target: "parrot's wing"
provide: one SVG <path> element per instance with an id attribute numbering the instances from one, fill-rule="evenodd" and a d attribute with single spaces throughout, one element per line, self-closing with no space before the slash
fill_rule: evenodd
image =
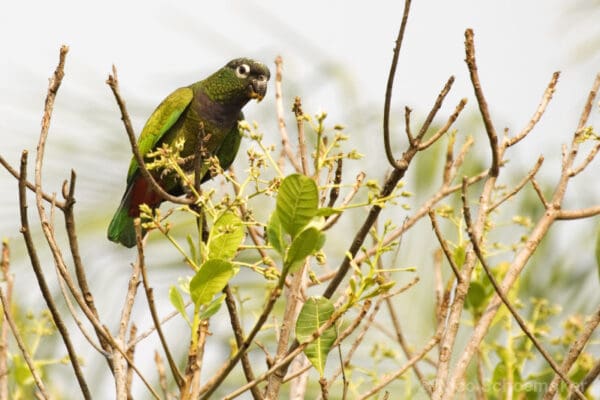
<path id="1" fill-rule="evenodd" d="M 193 92 L 191 88 L 187 87 L 183 87 L 176 90 L 163 100 L 148 119 L 142 131 L 138 140 L 139 153 L 143 156 L 152 150 L 161 138 L 175 123 L 190 103 L 193 97 Z M 138 168 L 138 164 L 134 156 L 130 163 L 127 178 L 128 184 Z"/>
<path id="2" fill-rule="evenodd" d="M 234 126 L 227 134 L 218 150 L 216 151 L 216 155 L 219 160 L 220 165 L 223 170 L 227 170 L 233 162 L 239 149 L 241 140 L 241 134 L 238 126 L 238 122 L 244 119 L 243 113 L 239 112 L 238 121 Z"/>

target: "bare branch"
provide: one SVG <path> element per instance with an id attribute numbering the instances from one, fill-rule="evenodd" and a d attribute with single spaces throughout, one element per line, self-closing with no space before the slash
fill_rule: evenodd
<path id="1" fill-rule="evenodd" d="M 419 151 L 425 150 L 438 140 L 445 134 L 455 121 L 464 108 L 467 102 L 467 99 L 463 98 L 456 107 L 455 111 L 450 115 L 445 125 L 443 126 L 435 133 L 425 142 L 419 144 L 418 147 Z"/>
<path id="2" fill-rule="evenodd" d="M 339 158 L 336 162 L 336 166 L 334 178 L 331 189 L 329 194 L 329 198 L 328 207 L 333 207 L 339 196 L 339 186 L 342 180 L 343 159 Z"/>
<path id="3" fill-rule="evenodd" d="M 0 154 L 0 164 L 14 177 L 18 180 L 20 179 L 19 171 L 15 170 Z M 66 203 L 56 200 L 54 195 L 52 195 L 42 192 L 43 199 L 50 203 L 55 202 L 56 207 L 62 210 Z M 25 184 L 27 188 L 34 192 L 37 190 L 34 184 L 26 180 Z"/>
<path id="4" fill-rule="evenodd" d="M 475 58 L 475 50 L 473 38 L 473 33 L 472 29 L 466 29 L 465 36 L 466 62 L 468 67 L 475 94 L 483 120 L 490 144 L 490 146 L 492 153 L 492 162 L 490 170 L 491 176 L 497 177 L 499 172 L 500 162 L 501 163 L 498 145 L 498 138 L 490 116 L 489 109 L 482 90 Z"/>
<path id="5" fill-rule="evenodd" d="M 573 177 L 577 175 L 585 169 L 593 160 L 598 152 L 600 151 L 600 143 L 597 143 L 590 151 L 586 157 L 581 163 L 580 165 L 572 169 L 569 176 Z"/>
<path id="6" fill-rule="evenodd" d="M 232 328 L 236 342 L 236 344 L 239 348 L 243 344 L 244 338 L 243 329 L 240 322 L 233 294 L 229 285 L 226 285 L 224 289 L 225 296 L 225 301 L 230 317 Z M 255 378 L 251 363 L 246 352 L 241 355 L 241 363 L 247 382 L 253 381 Z M 250 389 L 252 395 L 255 400 L 259 400 L 264 399 L 258 387 L 255 386 Z"/>
<path id="7" fill-rule="evenodd" d="M 308 158 L 307 153 L 304 126 L 304 114 L 302 110 L 302 105 L 300 97 L 296 97 L 292 109 L 296 117 L 300 157 L 302 165 L 302 173 L 307 176 L 309 172 L 308 163 Z M 317 153 L 316 158 L 320 157 Z"/>
<path id="8" fill-rule="evenodd" d="M 595 206 L 577 210 L 562 210 L 558 211 L 556 218 L 558 220 L 567 220 L 580 219 L 592 217 L 600 214 L 600 205 Z"/>
<path id="9" fill-rule="evenodd" d="M 434 210 L 429 210 L 428 214 L 430 218 L 432 225 L 434 231 L 443 252 L 446 258 L 449 263 L 454 274 L 458 282 L 460 282 L 461 278 L 459 270 L 454 260 L 454 258 L 439 228 L 435 214 Z"/>
<path id="10" fill-rule="evenodd" d="M 354 184 L 351 190 L 344 199 L 341 204 L 339 208 L 343 208 L 347 206 L 352 200 L 360 188 L 365 177 L 366 176 L 364 172 L 360 172 L 357 176 Z M 327 219 L 321 231 L 325 231 L 329 229 L 338 221 L 342 213 L 334 214 L 334 215 Z"/>
<path id="11" fill-rule="evenodd" d="M 166 373 L 163 361 L 158 351 L 155 351 L 155 355 L 154 359 L 157 369 L 158 376 L 159 380 L 159 384 L 161 388 L 163 395 L 164 400 L 169 398 Z"/>
<path id="12" fill-rule="evenodd" d="M 442 332 L 440 327 L 436 333 L 421 350 L 410 359 L 399 369 L 393 373 L 381 377 L 379 383 L 368 391 L 356 399 L 363 400 L 369 398 L 380 391 L 389 384 L 405 373 L 410 368 L 417 362 L 427 355 L 437 344 L 440 341 Z"/>
<path id="13" fill-rule="evenodd" d="M 501 198 L 491 205 L 489 209 L 490 212 L 494 210 L 503 203 L 512 197 L 522 189 L 528 182 L 534 178 L 542 164 L 544 160 L 544 156 L 540 156 L 534 166 L 530 171 L 512 190 L 507 193 Z"/>
<path id="14" fill-rule="evenodd" d="M 384 298 L 391 321 L 396 335 L 396 339 L 405 354 L 406 358 L 410 360 L 413 356 L 411 349 L 406 340 L 403 334 L 399 319 L 395 308 L 390 296 L 385 296 Z M 411 366 L 422 387 L 430 397 L 432 393 L 432 389 L 423 375 L 416 362 Z M 410 284 L 411 287 L 418 282 L 420 278 L 416 277 Z"/>
<path id="15" fill-rule="evenodd" d="M 403 15 L 400 27 L 393 52 L 393 58 L 390 67 L 386 89 L 384 109 L 383 123 L 384 145 L 387 158 L 390 165 L 396 169 L 403 169 L 403 165 L 396 162 L 391 149 L 389 124 L 390 116 L 391 101 L 393 90 L 393 85 L 400 52 L 410 10 L 411 0 L 405 0 Z M 407 134 L 409 138 L 409 142 L 412 142 L 411 138 L 410 129 L 407 129 Z"/>
<path id="16" fill-rule="evenodd" d="M 600 374 L 600 360 L 597 360 L 596 364 L 593 367 L 583 379 L 580 383 L 579 386 L 584 393 L 589 387 L 593 383 L 594 383 Z M 576 400 L 577 398 L 575 393 L 572 393 L 568 399 L 571 400 Z"/>
<path id="17" fill-rule="evenodd" d="M 290 145 L 289 136 L 287 132 L 284 115 L 283 99 L 282 92 L 282 79 L 283 61 L 281 56 L 277 56 L 275 60 L 276 68 L 275 91 L 275 100 L 278 123 L 282 146 L 282 150 L 294 168 L 297 173 L 302 173 L 302 167 L 296 158 Z"/>
<path id="18" fill-rule="evenodd" d="M 161 325 L 155 305 L 154 301 L 153 290 L 149 284 L 147 276 L 143 246 L 142 241 L 142 234 L 139 217 L 134 220 L 134 226 L 136 233 L 136 242 L 138 253 L 138 260 L 136 264 L 141 273 L 144 289 L 148 303 L 149 310 L 151 314 L 154 325 L 157 332 L 174 378 L 176 383 L 179 388 L 182 388 L 184 384 L 184 380 L 182 375 L 178 368 L 169 348 L 165 337 L 163 333 Z"/>
<path id="19" fill-rule="evenodd" d="M 553 73 L 552 77 L 545 91 L 541 101 L 539 105 L 531 119 L 526 127 L 517 135 L 511 138 L 506 140 L 505 145 L 506 147 L 510 147 L 514 145 L 520 141 L 527 136 L 539 121 L 544 113 L 548 104 L 551 100 L 560 74 L 558 71 Z"/>
<path id="20" fill-rule="evenodd" d="M 586 100 L 585 105 L 582 111 L 579 121 L 577 129 L 578 132 L 582 130 L 585 126 L 588 120 L 593 106 L 594 100 L 597 94 L 600 87 L 600 73 L 598 73 L 595 78 L 594 82 Z"/>
<path id="21" fill-rule="evenodd" d="M 550 206 L 548 202 L 545 197 L 541 188 L 535 179 L 532 176 L 531 180 L 532 186 L 533 186 L 535 191 L 543 205 L 545 209 L 548 209 Z"/>

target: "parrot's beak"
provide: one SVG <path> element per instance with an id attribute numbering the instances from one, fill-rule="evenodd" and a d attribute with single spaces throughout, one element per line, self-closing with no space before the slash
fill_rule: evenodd
<path id="1" fill-rule="evenodd" d="M 256 99 L 258 103 L 265 97 L 267 89 L 267 79 L 258 80 L 260 79 L 256 79 L 251 81 L 251 83 L 248 88 L 249 90 L 249 97 L 252 99 Z"/>

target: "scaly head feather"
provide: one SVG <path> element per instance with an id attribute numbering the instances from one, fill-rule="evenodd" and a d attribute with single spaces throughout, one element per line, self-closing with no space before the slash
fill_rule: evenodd
<path id="1" fill-rule="evenodd" d="M 249 100 L 254 99 L 260 101 L 264 98 L 267 88 L 267 83 L 270 77 L 270 71 L 265 65 L 261 63 L 248 58 L 238 58 L 229 62 L 222 68 L 198 84 L 211 100 L 226 105 L 235 105 L 241 107 L 246 104 Z"/>

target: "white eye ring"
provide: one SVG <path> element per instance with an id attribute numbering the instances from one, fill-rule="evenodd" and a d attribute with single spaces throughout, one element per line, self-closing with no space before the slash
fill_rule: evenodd
<path id="1" fill-rule="evenodd" d="M 250 71 L 250 67 L 246 64 L 240 64 L 236 69 L 236 75 L 240 78 L 247 78 L 249 75 Z"/>

